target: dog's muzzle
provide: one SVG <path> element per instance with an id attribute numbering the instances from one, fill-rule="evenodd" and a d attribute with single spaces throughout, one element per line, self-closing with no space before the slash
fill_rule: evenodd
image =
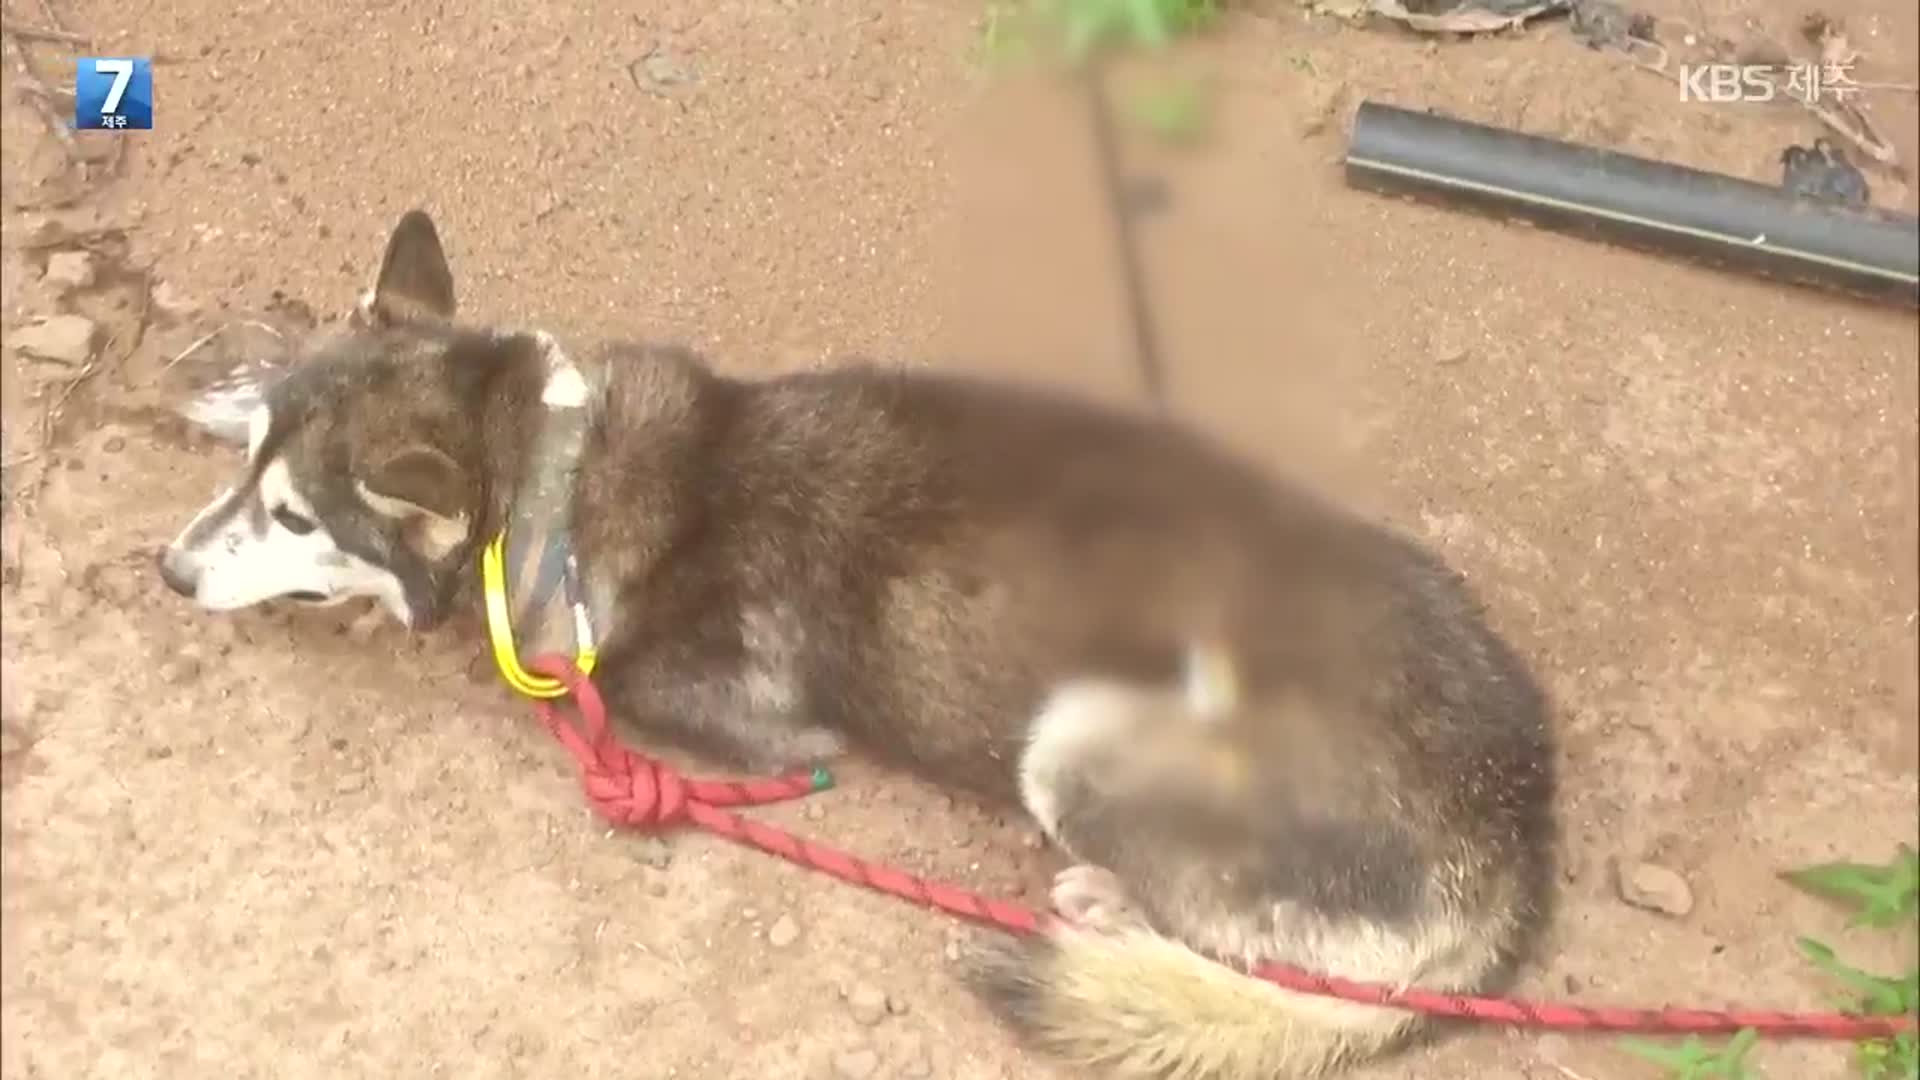
<path id="1" fill-rule="evenodd" d="M 191 599 L 196 596 L 198 589 L 198 574 L 189 566 L 182 566 L 182 560 L 178 559 L 176 549 L 169 547 L 162 549 L 157 558 L 158 571 L 162 580 L 169 589 L 180 596 Z"/>

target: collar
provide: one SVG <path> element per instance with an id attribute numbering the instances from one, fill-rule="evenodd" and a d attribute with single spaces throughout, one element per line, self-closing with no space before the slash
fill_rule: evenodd
<path id="1" fill-rule="evenodd" d="M 572 655 L 580 671 L 590 674 L 597 659 L 595 622 L 577 560 L 571 525 L 579 464 L 590 418 L 594 387 L 549 334 L 537 333 L 548 368 L 542 395 L 543 414 L 526 466 L 509 506 L 507 525 L 482 550 L 481 571 L 489 643 L 498 669 L 512 688 L 533 698 L 554 698 L 566 693 L 563 683 L 528 671 L 520 664 L 523 656 Z"/>

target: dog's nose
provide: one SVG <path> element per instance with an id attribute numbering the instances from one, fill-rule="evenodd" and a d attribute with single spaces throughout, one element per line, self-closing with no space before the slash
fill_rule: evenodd
<path id="1" fill-rule="evenodd" d="M 160 577 L 170 590 L 183 597 L 193 598 L 197 591 L 197 580 L 192 576 L 182 572 L 175 564 L 172 549 L 163 549 L 159 554 L 157 560 Z"/>

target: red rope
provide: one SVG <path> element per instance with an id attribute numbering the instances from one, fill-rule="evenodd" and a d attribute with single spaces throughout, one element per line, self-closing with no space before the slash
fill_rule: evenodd
<path id="1" fill-rule="evenodd" d="M 1036 911 L 870 862 L 838 849 L 816 844 L 722 808 L 786 801 L 819 791 L 831 783 L 824 772 L 800 772 L 773 779 L 726 781 L 688 779 L 663 763 L 624 747 L 608 728 L 605 706 L 591 680 L 562 659 L 542 656 L 528 667 L 565 682 L 584 720 L 584 731 L 562 719 L 551 700 L 536 703 L 541 721 L 577 760 L 588 801 L 596 813 L 617 826 L 656 830 L 684 823 L 851 883 L 1006 932 L 1025 935 L 1041 930 L 1045 921 Z M 1916 1030 L 1916 1018 L 1838 1013 L 1604 1007 L 1446 994 L 1356 982 L 1275 964 L 1259 966 L 1248 974 L 1288 989 L 1355 1002 L 1401 1008 L 1430 1016 L 1537 1029 L 1655 1034 L 1728 1034 L 1749 1028 L 1766 1036 L 1850 1040 L 1885 1038 Z"/>

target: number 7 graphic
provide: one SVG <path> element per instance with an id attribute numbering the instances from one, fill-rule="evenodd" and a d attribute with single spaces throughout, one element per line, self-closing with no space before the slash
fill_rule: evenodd
<path id="1" fill-rule="evenodd" d="M 100 110 L 103 115 L 119 113 L 120 104 L 134 73 L 135 65 L 132 60 L 123 58 L 94 60 L 94 68 L 97 73 L 111 75 L 113 80 Z"/>
<path id="2" fill-rule="evenodd" d="M 76 66 L 74 92 L 75 107 L 74 124 L 78 130 L 148 130 L 152 128 L 154 96 L 152 63 L 148 57 L 80 57 Z"/>

